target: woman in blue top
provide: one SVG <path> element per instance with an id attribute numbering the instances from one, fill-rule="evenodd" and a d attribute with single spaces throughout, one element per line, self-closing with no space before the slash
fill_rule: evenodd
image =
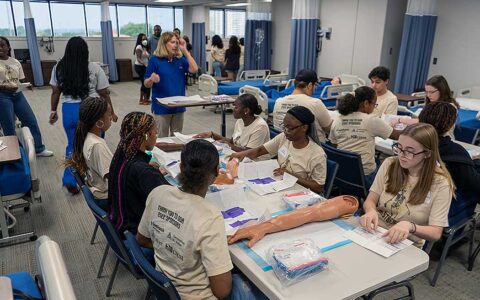
<path id="1" fill-rule="evenodd" d="M 158 103 L 157 98 L 161 98 L 175 96 L 185 96 L 185 89 L 186 85 L 185 74 L 188 72 L 193 73 L 197 72 L 198 68 L 196 62 L 188 51 L 184 40 L 172 32 L 164 32 L 160 38 L 157 48 L 149 61 L 145 77 L 144 85 L 148 88 L 152 88 L 152 110 L 158 130 L 158 137 L 172 136 L 174 132 L 181 132 L 183 129 L 183 123 L 185 108 L 180 108 L 170 109 L 163 107 Z"/>

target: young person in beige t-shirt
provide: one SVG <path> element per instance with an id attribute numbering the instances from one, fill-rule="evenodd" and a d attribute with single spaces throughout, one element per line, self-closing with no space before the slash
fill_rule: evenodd
<path id="1" fill-rule="evenodd" d="M 379 225 L 388 229 L 384 236 L 386 241 L 393 244 L 408 238 L 415 242 L 416 247 L 421 247 L 425 239 L 433 242 L 441 238 L 444 227 L 448 227 L 448 214 L 454 191 L 454 187 L 450 174 L 441 160 L 438 150 L 438 137 L 434 127 L 429 124 L 419 123 L 407 127 L 399 137 L 398 143 L 394 144 L 393 149 L 397 156 L 385 159 L 377 175 L 364 204 L 365 213 L 360 220 L 361 226 L 370 231 L 375 230 Z"/>
<path id="2" fill-rule="evenodd" d="M 314 115 L 306 108 L 302 106 L 295 106 L 289 110 L 285 116 L 283 123 L 283 132 L 278 135 L 273 139 L 262 146 L 245 151 L 232 154 L 231 157 L 235 157 L 241 160 L 246 157 L 253 159 L 266 154 L 277 155 L 280 168 L 274 171 L 274 176 L 279 176 L 286 172 L 298 178 L 298 183 L 308 188 L 317 193 L 323 192 L 326 176 L 326 155 L 322 148 L 318 145 L 314 123 L 315 119 Z"/>
<path id="3" fill-rule="evenodd" d="M 339 97 L 337 107 L 340 115 L 335 118 L 331 128 L 329 138 L 332 144 L 340 149 L 360 154 L 364 171 L 367 186 L 371 185 L 375 177 L 377 166 L 375 160 L 375 137 L 398 139 L 400 131 L 395 130 L 388 124 L 381 119 L 371 114 L 375 106 L 376 100 L 375 92 L 371 87 L 363 86 L 356 89 L 354 93 L 356 95 L 349 94 Z"/>
<path id="4" fill-rule="evenodd" d="M 233 115 L 236 120 L 233 134 L 231 138 L 226 138 L 219 134 L 212 132 L 207 132 L 196 135 L 194 138 L 211 138 L 229 145 L 231 149 L 237 152 L 259 147 L 270 140 L 269 130 L 268 125 L 262 117 L 258 116 L 262 113 L 262 109 L 257 100 L 253 95 L 247 94 L 243 94 L 236 99 L 234 103 Z"/>
<path id="5" fill-rule="evenodd" d="M 375 90 L 377 97 L 377 103 L 375 108 L 373 112 L 374 115 L 381 118 L 383 114 L 390 115 L 397 115 L 398 105 L 398 99 L 387 87 L 389 83 L 390 77 L 390 70 L 387 68 L 382 66 L 378 66 L 371 71 L 368 76 L 371 81 L 371 87 Z"/>
<path id="6" fill-rule="evenodd" d="M 108 178 L 110 165 L 113 155 L 102 136 L 111 126 L 112 118 L 112 111 L 111 107 L 105 99 L 97 97 L 89 97 L 81 102 L 79 112 L 79 121 L 75 133 L 73 147 L 73 153 L 70 159 L 67 160 L 67 165 L 74 167 L 80 175 L 86 178 L 86 183 L 98 203 L 104 210 L 108 210 Z"/>
<path id="7" fill-rule="evenodd" d="M 225 230 L 225 224 L 220 210 L 210 202 L 204 199 L 209 185 L 213 183 L 218 173 L 219 157 L 216 148 L 210 143 L 204 140 L 195 140 L 186 144 L 181 154 L 181 172 L 178 176 L 181 187 L 165 186 L 160 186 L 152 190 L 147 199 L 146 206 L 137 231 L 137 240 L 142 247 L 154 248 L 156 268 L 170 278 L 174 284 L 182 299 L 190 300 L 221 299 L 241 293 L 255 297 L 255 293 L 262 297 L 262 293 L 247 281 L 237 281 L 238 274 L 234 274 L 233 285 L 231 271 L 233 267 L 228 248 Z"/>
<path id="8" fill-rule="evenodd" d="M 325 142 L 326 138 L 326 134 L 330 131 L 330 127 L 332 123 L 332 120 L 324 103 L 319 99 L 313 98 L 312 96 L 318 81 L 317 75 L 313 70 L 306 69 L 299 71 L 295 78 L 295 88 L 292 94 L 278 99 L 275 103 L 273 111 L 273 118 L 274 128 L 281 129 L 285 115 L 289 109 L 295 106 L 303 106 L 309 109 L 315 115 L 315 125 L 317 133 L 320 142 Z"/>

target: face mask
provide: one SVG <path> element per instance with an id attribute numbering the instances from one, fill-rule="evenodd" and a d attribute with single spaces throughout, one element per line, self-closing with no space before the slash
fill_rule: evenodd
<path id="1" fill-rule="evenodd" d="M 147 46 L 148 42 L 147 40 L 143 40 L 142 43 L 143 46 Z"/>

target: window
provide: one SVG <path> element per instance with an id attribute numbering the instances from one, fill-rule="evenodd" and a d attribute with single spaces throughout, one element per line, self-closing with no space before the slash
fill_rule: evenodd
<path id="1" fill-rule="evenodd" d="M 101 24 L 100 26 L 101 18 L 101 8 L 99 4 L 85 4 L 86 16 L 87 22 L 88 36 L 101 37 Z M 112 32 L 114 37 L 118 36 L 117 24 L 116 19 L 116 11 L 114 5 L 110 5 L 109 8 L 110 15 L 110 19 L 112 23 Z"/>
<path id="2" fill-rule="evenodd" d="M 0 1 L 0 36 L 15 36 L 15 33 L 14 22 L 11 10 L 10 2 L 8 1 Z"/>
<path id="3" fill-rule="evenodd" d="M 215 10 L 211 9 L 209 13 L 209 22 L 210 26 L 209 34 L 210 36 L 217 35 L 221 36 L 222 38 L 224 35 L 224 11 L 222 10 Z"/>
<path id="4" fill-rule="evenodd" d="M 83 4 L 63 3 L 59 3 L 51 2 L 50 4 L 52 21 L 53 25 L 54 35 L 60 37 L 86 36 L 86 27 L 83 9 L 84 11 Z M 98 7 L 99 11 L 101 9 Z"/>
<path id="5" fill-rule="evenodd" d="M 38 36 L 50 36 L 52 35 L 49 10 L 48 3 L 44 2 L 31 2 L 30 5 L 31 11 L 35 22 L 36 34 Z M 17 36 L 26 36 L 24 21 L 24 11 L 23 2 L 14 1 L 12 3 L 14 12 L 14 16 L 16 21 Z"/>
<path id="6" fill-rule="evenodd" d="M 156 25 L 160 25 L 162 29 L 162 32 L 172 31 L 174 28 L 174 14 L 173 7 L 156 7 L 148 6 L 148 34 L 153 34 L 153 27 Z"/>
<path id="7" fill-rule="evenodd" d="M 225 28 L 226 30 L 225 37 L 229 37 L 233 35 L 237 36 L 238 38 L 243 37 L 244 37 L 246 20 L 245 19 L 246 15 L 245 11 L 235 10 L 226 10 L 225 13 Z"/>
<path id="8" fill-rule="evenodd" d="M 132 37 L 136 37 L 140 33 L 146 33 L 146 29 L 145 6 L 131 6 L 117 5 L 118 19 L 118 24 L 119 28 L 120 36 Z"/>
<path id="9" fill-rule="evenodd" d="M 175 28 L 177 28 L 181 30 L 182 33 L 183 31 L 183 8 L 179 7 L 175 7 L 174 12 L 175 10 Z"/>

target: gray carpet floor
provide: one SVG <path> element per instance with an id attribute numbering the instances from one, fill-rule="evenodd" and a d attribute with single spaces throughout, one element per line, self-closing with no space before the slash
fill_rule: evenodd
<path id="1" fill-rule="evenodd" d="M 78 299 L 105 299 L 105 291 L 115 262 L 113 255 L 109 255 L 102 278 L 97 278 L 96 274 L 106 242 L 102 234 L 98 233 L 95 245 L 90 245 L 89 241 L 94 227 L 94 220 L 81 195 L 71 196 L 61 187 L 62 169 L 61 164 L 66 143 L 66 137 L 60 120 L 53 126 L 47 123 L 50 110 L 50 88 L 42 88 L 24 92 L 36 115 L 43 135 L 44 142 L 50 150 L 56 152 L 54 157 L 38 159 L 38 166 L 41 183 L 42 203 L 35 203 L 31 209 L 32 220 L 38 236 L 47 235 L 59 244 L 76 294 Z M 466 260 L 467 246 L 463 245 L 452 253 L 444 266 L 436 287 L 429 286 L 427 275 L 431 276 L 437 264 L 432 261 L 428 270 L 413 280 L 417 299 L 480 299 L 480 261 L 471 273 L 466 270 Z M 149 106 L 138 106 L 139 83 L 134 82 L 112 84 L 111 95 L 115 110 L 119 117 L 119 122 L 113 124 L 104 137 L 113 152 L 119 140 L 119 131 L 121 120 L 129 111 L 149 111 Z M 0 274 L 22 271 L 37 274 L 34 242 L 28 242 L 0 248 Z M 210 108 L 203 109 L 201 107 L 189 109 L 186 115 L 184 129 L 185 134 L 212 130 L 220 132 L 220 114 L 214 114 Z M 146 282 L 136 280 L 121 266 L 110 299 L 144 299 L 147 287 Z M 227 134 L 232 135 L 234 120 L 230 113 L 227 117 Z M 400 296 L 400 292 L 394 291 L 377 299 L 390 299 Z M 196 94 L 196 88 L 189 86 L 188 94 Z M 480 243 L 480 233 L 477 232 L 476 243 Z M 26 222 L 23 216 L 18 221 Z"/>

